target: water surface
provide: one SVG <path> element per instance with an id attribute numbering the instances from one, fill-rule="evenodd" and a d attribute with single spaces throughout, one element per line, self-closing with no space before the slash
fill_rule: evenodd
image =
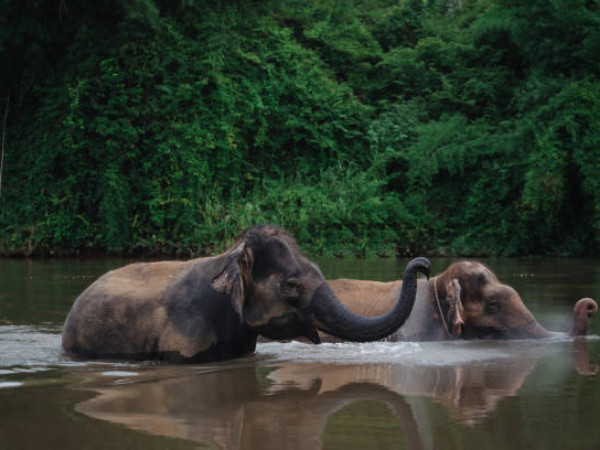
<path id="1" fill-rule="evenodd" d="M 475 448 L 488 449 L 600 449 L 600 380 L 597 373 L 600 354 L 600 317 L 593 319 L 590 338 L 573 340 L 560 333 L 544 341 L 330 344 L 316 346 L 299 342 L 259 344 L 255 355 L 222 363 L 184 366 L 120 361 L 90 361 L 74 359 L 60 352 L 61 325 L 75 297 L 99 275 L 128 261 L 112 260 L 0 260 L 0 441 L 6 449 L 60 448 L 65 449 L 179 449 L 204 448 L 453 449 Z M 570 326 L 570 310 L 577 299 L 586 296 L 600 299 L 600 261 L 578 259 L 485 259 L 502 281 L 515 287 L 544 327 L 563 332 Z M 395 279 L 408 261 L 391 259 L 341 260 L 318 260 L 327 278 L 346 277 L 386 280 Z M 449 259 L 433 260 L 434 275 L 449 266 Z"/>

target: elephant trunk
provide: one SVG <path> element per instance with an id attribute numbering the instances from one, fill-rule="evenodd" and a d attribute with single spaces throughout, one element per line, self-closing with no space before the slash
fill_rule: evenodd
<path id="1" fill-rule="evenodd" d="M 588 334 L 589 318 L 595 314 L 598 310 L 598 305 L 592 298 L 583 298 L 576 303 L 573 310 L 573 322 L 571 330 L 569 332 L 569 336 L 583 336 Z"/>
<path id="2" fill-rule="evenodd" d="M 508 337 L 514 339 L 541 339 L 550 337 L 552 334 L 547 330 L 536 320 L 523 327 L 515 329 L 510 331 Z"/>
<path id="3" fill-rule="evenodd" d="M 419 257 L 410 261 L 406 268 L 399 299 L 392 310 L 385 314 L 374 317 L 368 317 L 357 314 L 344 306 L 335 296 L 327 283 L 323 283 L 314 293 L 310 308 L 316 322 L 316 327 L 326 333 L 344 340 L 359 342 L 373 341 L 382 339 L 394 332 L 405 322 L 412 310 L 416 297 L 418 271 L 429 277 L 430 263 L 426 258 Z"/>
<path id="4" fill-rule="evenodd" d="M 595 314 L 598 310 L 598 305 L 592 298 L 583 298 L 576 303 L 573 309 L 573 319 L 571 328 L 568 332 L 568 336 L 584 336 L 588 334 L 589 324 L 589 318 Z M 508 338 L 519 339 L 527 339 L 546 338 L 552 336 L 552 333 L 547 330 L 536 320 L 532 319 L 528 324 L 511 330 L 508 334 Z"/>

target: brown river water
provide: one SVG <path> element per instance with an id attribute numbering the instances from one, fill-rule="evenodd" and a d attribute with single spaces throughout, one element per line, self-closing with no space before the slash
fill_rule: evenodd
<path id="1" fill-rule="evenodd" d="M 220 363 L 199 365 L 172 365 L 144 362 L 76 360 L 60 352 L 60 330 L 74 298 L 101 273 L 129 262 L 115 259 L 96 260 L 55 259 L 43 260 L 0 260 L 0 449 L 275 449 L 600 449 L 600 316 L 592 318 L 590 337 L 573 339 L 559 333 L 549 339 L 513 341 L 459 341 L 436 343 L 352 343 L 312 345 L 298 342 L 259 344 L 255 355 Z M 506 283 L 514 286 L 542 325 L 557 332 L 569 329 L 572 305 L 581 297 L 600 299 L 600 259 L 482 259 Z M 407 260 L 385 259 L 350 260 L 316 259 L 328 279 L 341 277 L 392 280 L 402 273 Z M 432 259 L 434 275 L 447 268 L 452 259 Z"/>

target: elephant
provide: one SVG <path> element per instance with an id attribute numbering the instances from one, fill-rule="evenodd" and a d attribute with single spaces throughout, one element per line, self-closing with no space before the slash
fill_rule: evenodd
<path id="1" fill-rule="evenodd" d="M 434 278 L 419 281 L 416 301 L 410 316 L 397 332 L 389 336 L 386 340 L 425 341 L 486 338 L 515 339 L 546 338 L 552 335 L 536 319 L 513 288 L 500 282 L 494 273 L 482 263 L 475 261 L 459 261 L 451 265 L 443 272 Z M 346 307 L 361 315 L 380 315 L 390 309 L 403 281 L 384 282 L 350 279 L 329 280 L 329 285 L 336 296 Z M 598 309 L 597 303 L 589 298 L 583 298 L 574 305 L 573 324 L 568 334 L 572 336 L 586 335 L 588 331 L 588 320 Z M 322 339 L 326 341 L 337 340 L 323 334 Z"/>
<path id="2" fill-rule="evenodd" d="M 277 340 L 304 337 L 315 343 L 319 342 L 317 329 L 344 340 L 359 341 L 379 340 L 396 331 L 408 317 L 415 302 L 418 272 L 429 276 L 430 261 L 421 257 L 411 260 L 405 269 L 405 279 L 395 307 L 379 317 L 362 317 L 344 307 L 335 297 L 317 265 L 305 256 L 292 236 L 277 225 L 259 225 L 246 230 L 230 249 L 219 255 L 183 261 L 169 261 L 134 263 L 106 273 L 90 285 L 75 301 L 65 321 L 62 336 L 63 350 L 82 357 L 157 360 L 186 363 L 203 363 L 244 356 L 254 351 L 258 335 Z"/>

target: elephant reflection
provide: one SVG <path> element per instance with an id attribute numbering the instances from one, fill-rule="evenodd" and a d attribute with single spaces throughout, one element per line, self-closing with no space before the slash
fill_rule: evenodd
<path id="1" fill-rule="evenodd" d="M 302 379 L 298 386 L 283 388 L 280 384 L 275 391 L 264 391 L 259 381 L 258 370 L 253 366 L 198 374 L 192 374 L 166 379 L 161 375 L 153 381 L 143 380 L 132 384 L 94 388 L 100 395 L 84 402 L 77 407 L 78 411 L 91 417 L 125 425 L 132 429 L 168 437 L 185 439 L 226 449 L 304 449 L 321 448 L 321 436 L 330 416 L 350 403 L 362 400 L 386 402 L 408 427 L 407 435 L 414 439 L 411 448 L 419 448 L 416 426 L 403 397 L 378 384 L 366 383 L 342 385 L 333 391 L 321 392 L 320 380 L 312 380 L 307 386 Z"/>
<path id="2" fill-rule="evenodd" d="M 321 384 L 319 394 L 338 391 L 344 386 L 359 382 L 375 383 L 386 386 L 396 394 L 403 396 L 432 397 L 447 409 L 453 419 L 468 424 L 475 423 L 490 414 L 503 397 L 514 396 L 536 364 L 536 359 L 524 358 L 511 364 L 490 366 L 489 364 L 457 366 L 417 366 L 408 368 L 400 366 L 343 366 L 290 364 L 271 374 L 268 378 L 275 378 L 278 384 L 287 388 L 293 384 L 294 380 L 303 380 L 305 388 L 320 380 Z"/>
<path id="3" fill-rule="evenodd" d="M 424 443 L 435 418 L 412 413 L 432 401 L 446 408 L 453 420 L 468 424 L 476 423 L 489 416 L 503 398 L 515 395 L 544 353 L 543 347 L 534 347 L 528 351 L 522 351 L 495 361 L 488 359 L 483 363 L 446 366 L 409 366 L 382 364 L 360 365 L 303 364 L 289 362 L 277 363 L 277 367 L 255 365 L 249 360 L 246 367 L 202 368 L 203 373 L 193 372 L 199 368 L 163 367 L 153 368 L 135 378 L 102 385 L 97 378 L 89 380 L 81 386 L 101 394 L 78 405 L 78 411 L 92 417 L 125 425 L 132 429 L 168 437 L 179 438 L 223 448 L 297 448 L 321 448 L 325 430 L 332 416 L 347 406 L 359 401 L 375 401 L 387 405 L 401 426 L 406 444 L 411 449 L 429 448 Z M 575 349 L 576 367 L 588 373 L 595 373 L 598 366 L 590 365 L 584 341 L 575 341 L 584 347 Z"/>
<path id="4" fill-rule="evenodd" d="M 500 356 L 495 359 L 488 358 L 483 361 L 449 365 L 393 365 L 383 364 L 352 366 L 325 364 L 310 364 L 288 363 L 269 374 L 268 378 L 274 382 L 269 388 L 270 393 L 284 392 L 292 386 L 307 391 L 318 382 L 319 388 L 318 395 L 339 391 L 342 387 L 358 383 L 373 383 L 387 388 L 392 396 L 396 394 L 405 398 L 412 406 L 414 399 L 430 398 L 445 408 L 453 420 L 466 424 L 475 424 L 489 416 L 503 398 L 515 396 L 540 359 L 552 351 L 551 347 L 533 345 L 527 348 L 507 343 L 505 349 L 510 356 Z M 578 339 L 572 342 L 572 353 L 576 372 L 581 375 L 595 375 L 598 371 L 598 362 L 590 360 L 586 339 Z M 498 345 L 488 344 L 481 344 L 475 352 L 482 353 L 499 350 Z M 451 351 L 451 347 L 442 347 L 435 351 Z M 503 353 L 502 346 L 499 353 Z"/>

